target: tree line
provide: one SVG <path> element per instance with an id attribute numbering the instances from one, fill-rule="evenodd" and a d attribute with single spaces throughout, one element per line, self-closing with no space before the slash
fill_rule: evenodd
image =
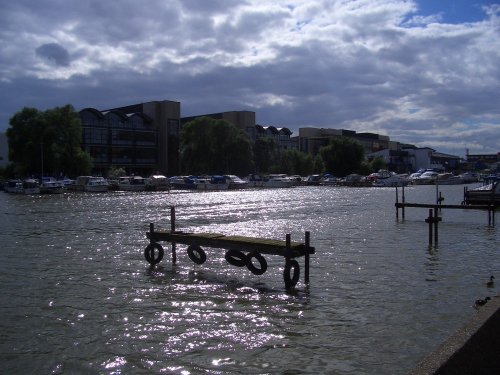
<path id="1" fill-rule="evenodd" d="M 360 143 L 347 137 L 331 138 L 328 144 L 320 148 L 318 154 L 314 157 L 309 154 L 293 149 L 281 150 L 275 140 L 267 137 L 259 138 L 252 143 L 245 132 L 228 122 L 207 117 L 200 117 L 182 126 L 180 137 L 180 155 L 181 173 L 194 175 L 233 174 L 242 176 L 252 173 L 281 173 L 304 176 L 312 174 L 330 173 L 338 177 L 343 177 L 352 173 L 367 174 L 382 167 L 381 160 L 377 159 L 369 163 L 364 160 L 364 149 Z M 4 174 L 22 176 L 45 173 L 45 174 L 74 176 L 90 174 L 93 167 L 92 157 L 81 148 L 82 140 L 82 124 L 78 114 L 71 105 L 42 111 L 32 108 L 24 108 L 12 116 L 6 133 L 9 146 L 9 158 L 11 162 Z"/>

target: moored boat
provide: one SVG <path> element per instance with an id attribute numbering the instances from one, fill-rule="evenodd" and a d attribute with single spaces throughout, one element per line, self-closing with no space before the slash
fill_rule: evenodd
<path id="1" fill-rule="evenodd" d="M 168 190 L 170 189 L 170 185 L 168 180 L 166 176 L 162 175 L 151 175 L 150 177 L 146 179 L 146 190 L 155 191 L 163 191 Z"/>
<path id="2" fill-rule="evenodd" d="M 24 193 L 23 188 L 23 184 L 22 180 L 18 179 L 10 179 L 5 183 L 4 188 L 4 190 L 9 193 L 19 194 L 23 194 Z"/>
<path id="3" fill-rule="evenodd" d="M 464 182 L 462 178 L 460 176 L 456 176 L 451 173 L 443 173 L 438 175 L 436 179 L 436 184 L 443 185 L 452 185 L 461 184 Z"/>
<path id="4" fill-rule="evenodd" d="M 88 176 L 78 176 L 74 183 L 70 187 L 71 190 L 89 192 L 107 192 L 109 189 L 109 182 L 102 177 Z"/>
<path id="5" fill-rule="evenodd" d="M 194 183 L 196 187 L 197 190 L 227 190 L 229 187 L 229 182 L 223 177 L 225 176 L 214 176 L 210 177 L 204 178 L 199 178 L 195 179 Z"/>
<path id="6" fill-rule="evenodd" d="M 235 175 L 224 175 L 224 177 L 229 184 L 228 188 L 231 189 L 240 189 L 247 188 L 249 185 L 248 181 L 246 181 L 242 179 Z"/>
<path id="7" fill-rule="evenodd" d="M 426 171 L 423 173 L 418 177 L 414 179 L 413 178 L 413 183 L 417 185 L 426 185 L 435 184 L 436 180 L 438 176 L 438 172 L 432 171 Z"/>
<path id="8" fill-rule="evenodd" d="M 29 194 L 27 195 L 36 194 L 40 194 L 40 186 L 37 180 L 33 179 L 26 179 L 22 181 L 23 193 L 25 194 Z"/>
<path id="9" fill-rule="evenodd" d="M 45 194 L 60 194 L 64 192 L 65 188 L 63 181 L 59 181 L 52 177 L 42 177 L 40 185 L 40 193 Z"/>
<path id="10" fill-rule="evenodd" d="M 295 181 L 294 181 L 284 174 L 271 174 L 267 176 L 266 176 L 263 181 L 262 187 L 267 188 L 287 188 L 292 187 L 295 185 Z"/>
<path id="11" fill-rule="evenodd" d="M 497 180 L 489 184 L 476 188 L 465 191 L 464 196 L 465 200 L 465 204 L 492 204 L 496 206 L 500 206 L 500 181 Z"/>
<path id="12" fill-rule="evenodd" d="M 118 190 L 127 191 L 145 191 L 146 189 L 146 179 L 140 176 L 124 176 L 119 178 L 117 188 Z"/>

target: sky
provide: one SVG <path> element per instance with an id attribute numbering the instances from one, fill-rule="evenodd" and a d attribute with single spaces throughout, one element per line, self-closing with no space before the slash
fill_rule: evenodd
<path id="1" fill-rule="evenodd" d="M 171 100 L 181 102 L 181 116 L 243 110 L 256 112 L 256 123 L 266 126 L 287 127 L 297 135 L 300 127 L 319 127 L 378 133 L 397 141 L 456 155 L 494 153 L 500 152 L 500 1 L 466 0 L 182 0 L 0 0 L 0 132 L 8 128 L 10 118 L 25 106 L 42 110 L 72 104 L 77 111 L 89 106 L 101 110 L 149 101 Z"/>

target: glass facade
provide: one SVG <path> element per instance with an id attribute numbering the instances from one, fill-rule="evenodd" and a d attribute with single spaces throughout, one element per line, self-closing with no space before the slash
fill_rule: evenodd
<path id="1" fill-rule="evenodd" d="M 95 169 L 105 173 L 112 167 L 123 167 L 130 173 L 149 173 L 157 168 L 158 160 L 157 146 L 158 132 L 152 120 L 141 114 L 126 115 L 118 111 L 102 112 L 90 108 L 80 111 L 83 129 L 83 149 L 87 151 L 93 159 Z M 176 130 L 178 135 L 178 121 Z"/>

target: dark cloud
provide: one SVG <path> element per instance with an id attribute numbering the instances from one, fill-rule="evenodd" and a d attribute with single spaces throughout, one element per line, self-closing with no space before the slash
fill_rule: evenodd
<path id="1" fill-rule="evenodd" d="M 70 56 L 67 50 L 62 46 L 56 43 L 47 43 L 49 44 L 44 44 L 36 48 L 36 55 L 51 62 L 58 66 L 66 67 L 70 65 Z"/>

